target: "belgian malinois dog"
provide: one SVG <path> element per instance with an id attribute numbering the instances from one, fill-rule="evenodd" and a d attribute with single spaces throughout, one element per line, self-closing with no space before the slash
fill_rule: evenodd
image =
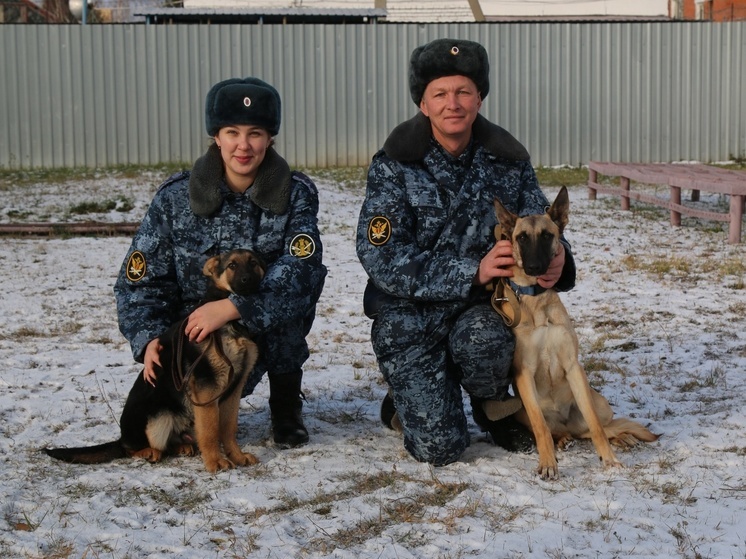
<path id="1" fill-rule="evenodd" d="M 120 422 L 121 435 L 118 440 L 90 447 L 44 449 L 47 454 L 57 459 L 73 463 L 97 464 L 125 457 L 143 458 L 153 463 L 159 462 L 165 454 L 193 455 L 195 439 L 206 469 L 210 472 L 258 463 L 258 459 L 251 454 L 242 452 L 236 439 L 239 405 L 243 387 L 258 358 L 258 349 L 239 322 L 230 322 L 199 343 L 190 342 L 184 331 L 186 323 L 180 320 L 159 338 L 162 348 L 160 355 L 161 367 L 157 367 L 155 387 L 146 382 L 142 374 L 138 375 L 125 403 Z M 247 295 L 256 291 L 265 273 L 265 266 L 260 258 L 250 250 L 234 250 L 208 259 L 203 268 L 203 273 L 212 278 L 203 302 L 225 299 L 231 293 Z"/>
<path id="2" fill-rule="evenodd" d="M 561 235 L 568 222 L 569 200 L 567 190 L 563 187 L 545 214 L 519 217 L 511 213 L 496 198 L 494 205 L 502 233 L 512 241 L 515 264 L 512 269 L 513 292 L 518 292 L 518 320 L 513 323 L 516 345 L 512 366 L 515 386 L 524 406 L 514 416 L 534 434 L 539 455 L 538 472 L 543 479 L 555 479 L 559 476 L 554 444 L 563 449 L 575 438 L 590 438 L 605 467 L 622 467 L 609 443 L 627 449 L 639 443 L 655 441 L 659 437 L 640 424 L 625 418 L 613 418 L 613 412 L 606 398 L 590 387 L 586 374 L 578 359 L 578 340 L 569 316 L 556 291 L 539 287 L 536 278 L 546 273 L 550 262 L 559 249 Z"/>

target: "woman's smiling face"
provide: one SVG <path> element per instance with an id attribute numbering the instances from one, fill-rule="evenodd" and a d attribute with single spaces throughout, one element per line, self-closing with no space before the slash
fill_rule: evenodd
<path id="1" fill-rule="evenodd" d="M 224 164 L 227 185 L 234 191 L 243 192 L 253 183 L 257 175 L 259 167 L 263 161 L 267 150 L 270 146 L 272 139 L 268 131 L 264 128 L 252 125 L 232 125 L 221 128 L 215 137 L 215 141 L 220 149 Z"/>

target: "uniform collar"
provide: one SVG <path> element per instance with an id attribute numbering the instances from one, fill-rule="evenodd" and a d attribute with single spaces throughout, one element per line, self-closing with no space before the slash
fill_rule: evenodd
<path id="1" fill-rule="evenodd" d="M 223 180 L 223 160 L 217 145 L 213 143 L 204 155 L 196 160 L 189 178 L 189 193 L 190 205 L 194 213 L 202 217 L 209 217 L 221 207 L 223 199 L 221 184 Z M 289 202 L 291 187 L 291 172 L 287 163 L 271 146 L 267 151 L 254 182 L 248 191 L 251 200 L 261 208 L 278 215 L 286 213 Z"/>
<path id="2" fill-rule="evenodd" d="M 430 149 L 430 140 L 432 136 L 430 121 L 421 111 L 416 116 L 398 125 L 391 133 L 384 144 L 383 149 L 390 158 L 404 163 L 421 161 Z M 530 156 L 522 144 L 504 129 L 490 122 L 479 113 L 472 127 L 472 137 L 473 141 L 483 146 L 492 155 L 499 158 L 513 160 L 529 160 Z"/>

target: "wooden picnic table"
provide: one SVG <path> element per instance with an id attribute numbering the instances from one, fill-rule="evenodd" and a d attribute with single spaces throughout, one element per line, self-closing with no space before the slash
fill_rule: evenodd
<path id="1" fill-rule="evenodd" d="M 630 210 L 630 198 L 670 209 L 671 224 L 677 226 L 681 225 L 681 214 L 711 220 L 729 222 L 729 243 L 733 244 L 740 243 L 742 222 L 746 200 L 746 172 L 725 169 L 703 164 L 667 164 L 663 163 L 643 164 L 604 162 L 589 162 L 588 197 L 595 201 L 598 192 L 620 196 L 622 210 Z M 683 205 L 681 195 L 682 188 L 692 190 L 692 200 L 698 200 L 700 191 L 730 195 L 730 209 L 729 213 L 706 211 Z M 646 184 L 668 185 L 669 189 L 669 199 L 631 189 L 631 181 Z M 598 184 L 598 173 L 608 176 L 621 178 L 619 187 Z"/>

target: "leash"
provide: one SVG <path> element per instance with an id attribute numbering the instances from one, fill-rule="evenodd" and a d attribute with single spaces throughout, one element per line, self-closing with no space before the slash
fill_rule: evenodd
<path id="1" fill-rule="evenodd" d="M 209 351 L 213 349 L 229 368 L 228 381 L 225 388 L 215 397 L 205 402 L 197 402 L 191 398 L 191 394 L 188 395 L 190 402 L 195 406 L 206 406 L 213 403 L 221 398 L 228 390 L 231 386 L 231 382 L 235 372 L 232 364 L 225 354 L 219 337 L 213 332 L 209 334 L 207 339 L 208 343 L 206 347 L 202 350 L 196 360 L 184 371 L 183 353 L 186 336 L 184 332 L 188 319 L 188 315 L 179 326 L 179 336 L 177 344 L 172 347 L 172 380 L 177 391 L 182 392 L 188 380 L 192 375 L 196 367 Z"/>
<path id="2" fill-rule="evenodd" d="M 506 326 L 513 328 L 519 324 L 521 319 L 521 315 L 520 304 L 518 295 L 511 286 L 512 282 L 506 281 L 508 278 L 495 278 L 494 280 L 485 286 L 492 294 L 490 301 L 492 307 L 502 318 Z M 494 234 L 496 241 L 505 240 L 509 240 L 508 236 L 503 233 L 501 226 L 497 224 L 494 229 Z"/>

